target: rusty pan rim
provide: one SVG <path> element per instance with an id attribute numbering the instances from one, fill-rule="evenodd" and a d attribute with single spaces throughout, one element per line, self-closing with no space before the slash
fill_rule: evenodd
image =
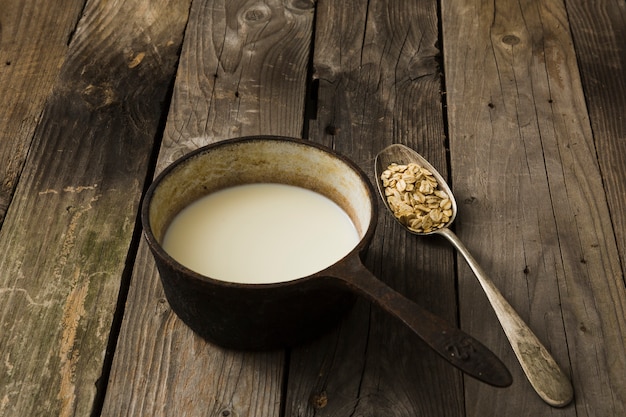
<path id="1" fill-rule="evenodd" d="M 369 247 L 374 235 L 377 223 L 378 213 L 375 190 L 365 171 L 349 158 L 324 145 L 299 138 L 276 135 L 252 135 L 222 140 L 205 145 L 189 152 L 168 165 L 154 178 L 143 198 L 140 216 L 143 228 L 143 235 L 152 251 L 156 253 L 161 259 L 179 271 L 191 280 L 229 288 L 250 290 L 259 289 L 265 290 L 275 288 L 282 288 L 294 286 L 323 277 L 341 278 L 334 271 L 355 259 L 361 262 L 360 257 Z M 258 141 L 287 142 L 302 146 L 314 148 L 326 153 L 339 160 L 358 175 L 367 191 L 371 212 L 368 226 L 356 246 L 342 258 L 336 262 L 319 271 L 309 275 L 291 280 L 272 283 L 240 283 L 216 279 L 199 273 L 185 266 L 176 260 L 165 251 L 155 235 L 150 222 L 149 210 L 151 201 L 160 183 L 181 165 L 190 160 L 214 149 L 222 147 L 248 143 Z"/>

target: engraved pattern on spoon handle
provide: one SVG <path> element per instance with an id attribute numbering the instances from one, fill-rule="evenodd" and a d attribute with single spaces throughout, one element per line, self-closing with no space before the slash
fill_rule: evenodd
<path id="1" fill-rule="evenodd" d="M 480 283 L 495 312 L 519 362 L 531 385 L 542 399 L 551 406 L 564 407 L 573 400 L 573 388 L 570 381 L 547 350 L 528 326 L 507 301 L 460 240 L 451 230 L 444 228 L 436 232 L 446 237 L 464 257 Z"/>

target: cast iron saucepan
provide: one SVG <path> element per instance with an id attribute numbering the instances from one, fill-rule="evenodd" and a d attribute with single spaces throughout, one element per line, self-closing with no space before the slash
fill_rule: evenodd
<path id="1" fill-rule="evenodd" d="M 374 190 L 365 173 L 353 162 L 323 146 L 299 139 L 271 136 L 254 136 L 223 141 L 200 148 L 184 156 L 163 170 L 151 185 L 144 199 L 141 215 L 145 237 L 154 256 L 168 302 L 173 310 L 192 330 L 205 339 L 227 348 L 250 350 L 264 350 L 296 345 L 312 339 L 333 328 L 352 305 L 357 294 L 365 297 L 403 322 L 441 356 L 459 369 L 480 380 L 495 386 L 509 386 L 512 381 L 510 373 L 498 358 L 478 341 L 424 309 L 378 280 L 363 264 L 362 260 L 373 237 L 377 219 L 377 208 Z M 225 188 L 252 183 L 279 183 L 298 186 L 320 193 L 337 203 L 349 216 L 357 229 L 360 240 L 354 249 L 337 262 L 314 274 L 284 282 L 264 284 L 245 284 L 222 281 L 196 273 L 173 259 L 162 247 L 162 240 L 173 218 L 184 208 L 201 197 Z"/>

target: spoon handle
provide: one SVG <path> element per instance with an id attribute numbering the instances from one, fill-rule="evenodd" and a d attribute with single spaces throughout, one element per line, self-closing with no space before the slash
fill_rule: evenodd
<path id="1" fill-rule="evenodd" d="M 564 407 L 573 400 L 573 388 L 568 378 L 561 369 L 547 350 L 528 326 L 507 301 L 460 240 L 452 231 L 446 228 L 442 228 L 437 231 L 449 240 L 463 256 L 475 274 L 495 312 L 519 362 L 531 385 L 542 399 L 551 406 Z"/>
<path id="2" fill-rule="evenodd" d="M 512 383 L 512 378 L 507 368 L 496 355 L 478 341 L 446 321 L 421 307 L 394 290 L 375 277 L 359 260 L 348 263 L 348 271 L 343 273 L 335 271 L 334 276 L 342 280 L 352 291 L 364 296 L 384 310 L 397 318 L 406 325 L 437 353 L 458 369 L 481 381 L 497 387 L 506 387 Z"/>

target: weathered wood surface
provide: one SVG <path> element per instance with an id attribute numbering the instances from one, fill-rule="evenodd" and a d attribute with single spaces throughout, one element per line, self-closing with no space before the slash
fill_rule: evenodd
<path id="1" fill-rule="evenodd" d="M 193 2 L 158 164 L 159 169 L 191 150 L 211 142 L 242 135 L 269 134 L 300 136 L 302 132 L 307 72 L 313 20 L 313 5 L 306 1 L 209 1 Z M 284 352 L 246 353 L 228 351 L 202 341 L 181 322 L 168 307 L 148 246 L 141 244 L 134 272 L 124 320 L 114 361 L 103 415 L 168 416 L 280 416 L 285 360 Z"/>
<path id="2" fill-rule="evenodd" d="M 106 381 L 101 381 L 107 349 L 125 265 L 134 231 L 137 208 L 150 165 L 153 145 L 160 123 L 162 107 L 173 75 L 188 9 L 182 2 L 125 2 L 123 6 L 93 0 L 85 10 L 73 36 L 64 62 L 36 129 L 26 164 L 0 234 L 0 349 L 2 356 L 0 367 L 0 416 L 29 415 L 87 416 L 93 412 Z M 39 103 L 47 93 L 50 66 L 62 63 L 57 52 L 52 51 L 41 71 L 42 85 L 15 84 L 16 98 L 32 96 Z M 77 15 L 68 8 L 57 17 L 75 21 Z M 43 49 L 48 29 L 40 31 L 39 49 Z M 24 24 L 30 20 L 25 16 L 19 23 L 34 32 L 38 31 Z M 32 10 L 39 10 L 40 2 L 31 2 Z M 2 136 L 3 143 L 11 142 L 12 137 Z M 36 79 L 37 74 L 33 68 L 29 77 Z M 17 67 L 22 57 L 13 58 Z M 57 8 L 44 8 L 50 14 Z M 57 48 L 53 37 L 50 46 Z M 31 119 L 39 115 L 24 114 Z"/>
<path id="3" fill-rule="evenodd" d="M 621 416 L 626 414 L 626 297 L 624 282 L 626 166 L 623 161 L 626 126 L 625 17 L 624 0 L 500 1 L 389 2 L 381 0 L 281 0 L 93 1 L 59 5 L 37 0 L 3 0 L 0 6 L 0 180 L 0 292 L 0 415 L 205 416 L 485 416 L 508 415 Z M 506 339 L 471 272 L 444 240 L 407 235 L 381 210 L 378 229 L 365 263 L 386 283 L 476 336 L 503 358 L 515 376 L 513 387 L 498 390 L 464 377 L 451 368 L 394 319 L 361 300 L 336 330 L 310 344 L 288 351 L 245 353 L 224 350 L 198 339 L 168 308 L 151 255 L 137 235 L 136 215 L 145 180 L 188 151 L 224 138 L 261 133 L 308 137 L 353 158 L 373 179 L 373 157 L 385 145 L 396 141 L 412 146 L 450 177 L 460 208 L 455 230 L 574 381 L 575 403 L 561 410 L 544 405 L 526 381 Z M 173 84 L 171 103 L 166 93 Z"/>
<path id="4" fill-rule="evenodd" d="M 0 176 L 0 225 L 10 202 L 36 127 L 61 65 L 66 56 L 69 41 L 83 8 L 82 2 L 75 1 L 60 9 L 52 2 L 44 1 L 3 0 L 0 6 L 0 100 L 2 106 L 0 113 Z"/>
<path id="5" fill-rule="evenodd" d="M 309 136 L 352 158 L 368 173 L 372 182 L 375 153 L 386 145 L 396 142 L 408 144 L 424 154 L 445 174 L 447 170 L 443 111 L 441 99 L 442 83 L 438 42 L 437 2 L 398 2 L 353 0 L 341 2 L 318 2 L 313 78 L 319 83 L 316 119 L 311 121 Z M 299 416 L 398 415 L 407 416 L 464 415 L 461 376 L 393 318 L 362 301 L 339 329 L 314 345 L 293 350 L 291 356 L 286 415 Z M 450 247 L 438 244 L 437 240 L 420 239 L 408 234 L 386 213 L 380 203 L 379 227 L 368 252 L 367 265 L 381 280 L 452 323 L 456 322 L 456 297 L 454 277 L 454 261 Z M 304 399 L 314 398 L 313 406 L 305 406 Z"/>
<path id="6" fill-rule="evenodd" d="M 598 159 L 621 259 L 622 266 L 626 264 L 626 93 L 626 16 L 626 0 L 608 0 L 592 4 L 582 0 L 567 0 L 566 4 L 577 55 L 587 105 Z"/>
<path id="7" fill-rule="evenodd" d="M 458 233 L 509 299 L 572 378 L 576 395 L 576 404 L 559 412 L 563 415 L 616 416 L 626 413 L 626 357 L 624 353 L 626 338 L 626 295 L 620 262 L 602 181 L 565 7 L 562 2 L 445 2 L 442 12 L 453 187 L 459 201 Z M 470 415 L 542 415 L 547 412 L 506 349 L 501 349 L 514 374 L 516 396 L 469 381 L 465 382 Z M 504 346 L 507 342 L 493 331 L 497 326 L 468 268 L 460 264 L 459 275 L 461 319 L 463 327 L 485 340 Z"/>

